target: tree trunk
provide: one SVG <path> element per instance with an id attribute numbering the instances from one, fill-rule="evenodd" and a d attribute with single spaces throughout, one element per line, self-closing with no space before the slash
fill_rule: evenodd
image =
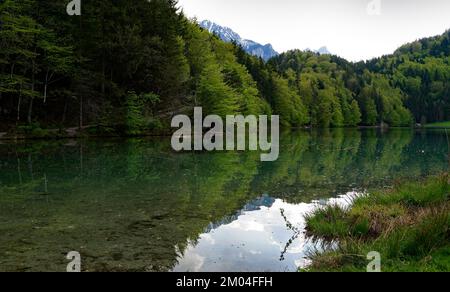
<path id="1" fill-rule="evenodd" d="M 16 151 L 17 163 L 17 168 L 19 180 L 20 185 L 22 185 L 22 179 L 21 166 L 21 162 L 19 157 L 18 156 L 17 152 Z"/>
<path id="2" fill-rule="evenodd" d="M 103 51 L 102 58 L 102 78 L 101 89 L 102 97 L 106 96 L 105 95 L 105 83 L 106 75 L 105 77 L 106 71 L 105 73 L 106 67 L 104 53 Z"/>
<path id="3" fill-rule="evenodd" d="M 46 103 L 47 95 L 47 89 L 48 87 L 47 82 L 44 87 L 44 105 Z"/>
<path id="4" fill-rule="evenodd" d="M 80 147 L 79 149 L 80 153 L 79 151 L 80 155 L 80 173 L 82 177 L 83 174 L 83 145 L 82 143 L 84 142 L 80 141 Z"/>
<path id="5" fill-rule="evenodd" d="M 20 111 L 21 107 L 22 95 L 22 84 L 20 85 L 19 96 L 17 108 L 17 121 L 20 121 Z"/>
<path id="6" fill-rule="evenodd" d="M 48 81 L 49 77 L 49 70 L 47 70 L 45 79 L 44 90 L 44 105 L 46 102 L 47 96 L 47 92 L 49 80 Z"/>
<path id="7" fill-rule="evenodd" d="M 80 99 L 80 103 L 79 118 L 79 129 L 81 130 L 83 126 L 83 98 L 81 95 Z"/>
<path id="8" fill-rule="evenodd" d="M 68 107 L 68 99 L 66 96 L 65 101 L 63 113 L 62 119 L 61 123 L 64 128 L 65 121 L 66 123 L 66 118 Z"/>
<path id="9" fill-rule="evenodd" d="M 31 96 L 29 105 L 28 112 L 27 120 L 30 125 L 32 124 L 32 115 L 34 98 L 35 97 Z M 32 71 L 32 80 L 31 89 L 32 93 L 34 93 L 35 87 L 35 63 L 33 60 Z"/>
<path id="10" fill-rule="evenodd" d="M 3 64 L 1 67 L 0 65 L 1 70 L 0 68 L 0 75 L 4 75 L 5 70 L 5 66 Z M 1 101 L 3 92 L 1 90 L 0 93 L 0 103 Z M 2 112 L 1 107 L 0 109 L 0 115 Z M 0 87 L 2 87 L 2 85 L 0 82 Z"/>
<path id="11" fill-rule="evenodd" d="M 28 110 L 28 113 L 27 120 L 30 125 L 32 124 L 32 114 L 33 106 L 34 98 L 32 97 L 31 96 Z"/>
<path id="12" fill-rule="evenodd" d="M 28 155 L 28 166 L 30 174 L 31 179 L 34 180 L 33 164 L 32 157 L 31 153 L 29 154 Z"/>
<path id="13" fill-rule="evenodd" d="M 21 94 L 19 94 L 19 96 L 17 108 L 17 121 L 21 120 L 20 119 L 20 115 L 21 101 Z"/>
<path id="14" fill-rule="evenodd" d="M 447 128 L 446 131 L 445 129 L 446 134 L 448 149 L 448 162 L 450 168 L 450 139 Z M 450 176 L 448 176 L 448 182 L 450 185 Z"/>

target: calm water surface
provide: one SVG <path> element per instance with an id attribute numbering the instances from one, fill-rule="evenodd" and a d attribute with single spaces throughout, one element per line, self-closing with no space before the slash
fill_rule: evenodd
<path id="1" fill-rule="evenodd" d="M 448 155 L 449 149 L 445 132 L 433 131 L 392 130 L 385 132 L 374 130 L 340 130 L 287 133 L 281 137 L 281 153 L 278 161 L 271 163 L 261 163 L 256 152 L 174 153 L 170 148 L 170 138 L 115 140 L 74 140 L 47 142 L 38 141 L 15 143 L 0 141 L 0 271 L 65 271 L 68 262 L 64 256 L 70 251 L 80 251 L 82 258 L 82 269 L 88 271 L 294 271 L 308 263 L 305 255 L 317 246 L 303 235 L 304 222 L 303 215 L 312 210 L 317 203 L 324 204 L 330 200 L 346 203 L 345 196 L 376 188 L 388 187 L 398 180 L 418 178 L 448 170 Z M 288 222 L 295 228 L 287 228 Z"/>

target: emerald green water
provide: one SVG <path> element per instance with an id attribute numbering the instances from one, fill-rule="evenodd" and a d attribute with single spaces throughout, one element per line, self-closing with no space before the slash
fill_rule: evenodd
<path id="1" fill-rule="evenodd" d="M 170 138 L 89 140 L 0 142 L 0 271 L 65 271 L 69 261 L 64 258 L 69 251 L 80 251 L 83 271 L 293 271 L 306 264 L 305 253 L 314 246 L 304 235 L 286 227 L 286 219 L 300 231 L 304 228 L 303 214 L 313 208 L 313 202 L 323 202 L 349 193 L 360 192 L 368 189 L 388 187 L 399 179 L 415 179 L 448 170 L 448 145 L 445 132 L 435 131 L 391 130 L 387 132 L 376 130 L 339 130 L 285 133 L 280 140 L 281 150 L 279 161 L 261 163 L 257 152 L 174 153 L 170 147 Z"/>

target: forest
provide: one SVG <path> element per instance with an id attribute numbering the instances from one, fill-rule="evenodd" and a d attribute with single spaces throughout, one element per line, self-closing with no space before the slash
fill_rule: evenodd
<path id="1" fill-rule="evenodd" d="M 202 106 L 205 114 L 217 114 L 223 116 L 230 114 L 278 114 L 284 127 L 312 127 L 321 128 L 389 125 L 394 127 L 445 121 L 450 120 L 450 30 L 440 36 L 419 40 L 403 46 L 391 55 L 364 62 L 353 63 L 339 57 L 295 50 L 284 53 L 266 62 L 248 54 L 235 44 L 223 42 L 216 36 L 200 28 L 195 19 L 188 19 L 177 6 L 177 0 L 83 0 L 82 16 L 69 16 L 66 12 L 67 0 L 3 0 L 0 6 L 0 131 L 39 134 L 45 129 L 58 129 L 89 126 L 94 134 L 137 135 L 170 131 L 170 119 L 177 114 L 192 114 L 194 106 Z"/>

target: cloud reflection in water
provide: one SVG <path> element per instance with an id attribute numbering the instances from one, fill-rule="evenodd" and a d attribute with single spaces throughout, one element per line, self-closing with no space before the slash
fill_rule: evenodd
<path id="1" fill-rule="evenodd" d="M 195 243 L 191 243 L 180 257 L 173 271 L 180 272 L 200 272 L 204 271 L 213 272 L 244 272 L 295 271 L 299 268 L 307 266 L 309 262 L 306 258 L 307 252 L 315 247 L 315 243 L 305 237 L 303 232 L 296 237 L 288 248 L 282 259 L 280 257 L 288 242 L 294 235 L 294 231 L 288 228 L 280 210 L 284 210 L 284 214 L 291 224 L 300 230 L 304 232 L 305 226 L 304 215 L 320 205 L 326 203 L 345 205 L 349 204 L 351 198 L 356 193 L 349 193 L 341 197 L 324 202 L 293 204 L 288 203 L 282 200 L 264 196 L 248 204 L 240 211 L 236 215 L 225 218 L 219 223 L 211 224 Z"/>

